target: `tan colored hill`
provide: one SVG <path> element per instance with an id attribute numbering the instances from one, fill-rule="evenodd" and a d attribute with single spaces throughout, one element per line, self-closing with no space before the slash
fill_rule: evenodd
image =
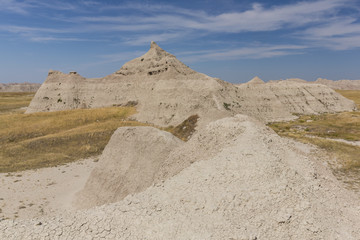
<path id="1" fill-rule="evenodd" d="M 112 136 L 103 153 L 98 164 L 91 174 L 84 189 L 78 195 L 75 205 L 81 208 L 87 208 L 120 201 L 128 195 L 143 191 L 147 188 L 151 186 L 160 169 L 163 165 L 170 152 L 175 148 L 181 146 L 183 142 L 171 134 L 152 127 L 121 127 Z"/>
<path id="2" fill-rule="evenodd" d="M 246 83 L 249 84 L 264 84 L 265 82 L 257 76 L 256 76 L 253 78 L 248 82 Z"/>
<path id="3" fill-rule="evenodd" d="M 0 92 L 35 92 L 40 88 L 41 84 L 35 83 L 30 83 L 24 82 L 26 83 L 14 83 L 4 84 L 0 83 Z"/>
<path id="4" fill-rule="evenodd" d="M 285 79 L 285 81 L 290 81 L 294 82 L 307 83 L 307 81 L 303 79 L 297 78 L 287 78 L 289 79 Z"/>
<path id="5" fill-rule="evenodd" d="M 294 239 L 360 239 L 360 213 L 358 196 L 342 188 L 321 159 L 314 157 L 314 148 L 280 137 L 262 124 L 246 116 L 239 115 L 214 121 L 198 132 L 189 142 L 173 149 L 172 144 L 155 148 L 146 165 L 157 161 L 155 156 L 157 152 L 170 151 L 167 159 L 162 166 L 171 173 L 168 177 L 156 182 L 144 191 L 137 193 L 135 187 L 123 201 L 86 210 L 60 214 L 54 217 L 45 217 L 28 220 L 0 220 L 0 239 L 29 239 L 43 237 L 47 239 L 81 239 L 94 238 L 117 239 Z M 112 142 L 103 157 L 111 158 L 122 155 L 135 157 L 129 164 L 137 166 L 135 159 L 139 157 L 143 163 L 148 154 L 147 147 L 153 146 L 154 136 L 161 136 L 161 131 L 147 129 L 143 132 L 141 127 L 128 134 L 134 145 L 144 146 L 145 151 L 129 151 L 125 148 L 115 149 L 120 146 Z M 142 175 L 148 176 L 154 169 L 147 173 L 147 167 L 141 167 L 138 173 L 138 179 L 133 178 L 134 182 L 147 181 L 147 178 L 141 179 Z M 119 182 L 105 182 L 103 188 L 125 187 Z M 103 174 L 115 175 L 120 174 L 106 166 Z M 116 136 L 113 140 L 120 144 L 125 142 Z M 124 161 L 118 161 L 119 168 Z M 172 141 L 168 136 L 165 141 Z"/>
<path id="6" fill-rule="evenodd" d="M 325 85 L 333 89 L 344 90 L 360 90 L 360 80 L 337 80 L 337 81 L 325 79 L 323 78 L 318 78 L 314 83 Z"/>
<path id="7" fill-rule="evenodd" d="M 355 108 L 355 104 L 325 86 L 295 83 L 291 83 L 267 86 L 267 84 L 247 84 L 238 87 L 234 85 L 192 70 L 174 57 L 174 55 L 167 53 L 152 41 L 150 49 L 146 54 L 127 63 L 118 71 L 103 78 L 95 79 L 87 79 L 74 72 L 67 74 L 56 71 L 50 71 L 47 79 L 36 94 L 26 113 L 46 111 L 54 111 L 79 108 L 92 108 L 119 105 L 123 106 L 130 105 L 136 105 L 138 112 L 135 116 L 137 120 L 163 126 L 172 125 L 177 125 L 192 115 L 199 114 L 201 123 L 206 123 L 212 120 L 241 113 L 249 115 L 265 122 L 272 121 L 293 119 L 295 114 L 308 114 L 328 112 L 350 111 Z M 258 83 L 263 81 L 255 78 L 253 81 Z"/>

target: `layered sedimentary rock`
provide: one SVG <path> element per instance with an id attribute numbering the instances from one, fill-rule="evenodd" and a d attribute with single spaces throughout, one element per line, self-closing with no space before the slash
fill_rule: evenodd
<path id="1" fill-rule="evenodd" d="M 330 80 L 322 78 L 318 78 L 315 82 L 315 83 L 325 85 L 329 87 L 334 89 L 345 90 L 360 90 L 360 80 L 337 80 L 339 81 Z"/>
<path id="2" fill-rule="evenodd" d="M 26 113 L 45 111 L 55 111 L 68 109 L 136 105 L 138 113 L 134 116 L 140 121 L 163 125 L 177 125 L 190 116 L 196 114 L 200 115 L 200 121 L 207 122 L 222 117 L 242 113 L 252 116 L 262 121 L 290 120 L 294 118 L 294 114 L 308 114 L 328 112 L 349 111 L 356 108 L 354 103 L 341 96 L 326 86 L 305 84 L 294 82 L 276 85 L 264 84 L 261 80 L 256 78 L 249 84 L 237 86 L 192 70 L 181 62 L 173 55 L 160 48 L 156 43 L 152 42 L 150 49 L 146 54 L 127 63 L 118 71 L 103 78 L 93 79 L 87 79 L 74 72 L 67 74 L 56 71 L 50 71 L 48 77 L 35 96 Z"/>
<path id="3" fill-rule="evenodd" d="M 40 88 L 41 84 L 35 83 L 30 83 L 24 82 L 26 83 L 14 83 L 4 84 L 0 83 L 0 92 L 35 92 Z"/>

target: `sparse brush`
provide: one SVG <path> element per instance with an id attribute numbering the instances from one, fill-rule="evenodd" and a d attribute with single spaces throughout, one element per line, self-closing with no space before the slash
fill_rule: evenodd
<path id="1" fill-rule="evenodd" d="M 325 114 L 306 116 L 299 116 L 299 118 L 293 121 L 272 123 L 268 125 L 281 136 L 290 137 L 303 142 L 313 144 L 323 149 L 328 153 L 336 157 L 341 164 L 344 171 L 360 168 L 360 160 L 359 155 L 360 151 L 360 147 L 344 143 L 336 142 L 330 139 L 342 139 L 350 141 L 360 141 L 360 111 L 356 112 L 345 112 L 333 114 Z M 338 90 L 337 92 L 344 94 L 344 96 L 356 102 L 359 107 L 360 101 L 360 91 Z"/>

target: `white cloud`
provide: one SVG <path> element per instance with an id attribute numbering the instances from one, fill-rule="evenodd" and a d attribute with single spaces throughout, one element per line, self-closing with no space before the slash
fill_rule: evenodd
<path id="1" fill-rule="evenodd" d="M 347 16 L 340 12 L 343 8 L 353 7 L 354 0 L 328 0 L 302 1 L 290 4 L 267 7 L 255 3 L 246 10 L 226 12 L 219 14 L 211 14 L 201 10 L 186 9 L 170 5 L 144 4 L 132 3 L 120 5 L 106 5 L 101 2 L 92 0 L 85 0 L 71 4 L 59 1 L 31 0 L 26 1 L 10 0 L 0 0 L 0 11 L 10 11 L 23 14 L 30 13 L 39 8 L 76 11 L 80 10 L 82 6 L 90 12 L 82 12 L 76 17 L 66 14 L 48 15 L 49 20 L 54 23 L 52 28 L 46 28 L 34 26 L 0 25 L 0 31 L 14 33 L 33 41 L 77 41 L 85 38 L 90 34 L 94 34 L 104 39 L 106 35 L 113 36 L 120 35 L 112 39 L 122 39 L 122 43 L 133 45 L 147 44 L 151 40 L 160 41 L 178 41 L 186 38 L 200 39 L 206 36 L 220 36 L 220 34 L 235 34 L 251 32 L 268 32 L 275 35 L 274 31 L 286 29 L 287 33 L 285 37 L 288 42 L 295 40 L 314 47 L 325 47 L 338 50 L 355 48 L 359 47 L 360 27 L 358 15 Z M 273 50 L 261 56 L 265 57 L 289 54 L 288 50 L 281 49 Z M 244 56 L 247 49 L 242 49 L 243 53 L 237 55 Z M 253 39 L 264 44 L 264 39 Z"/>
<path id="2" fill-rule="evenodd" d="M 253 46 L 240 48 L 230 49 L 226 49 L 201 52 L 185 52 L 177 54 L 183 61 L 189 62 L 213 60 L 221 60 L 244 59 L 256 59 L 269 58 L 277 56 L 293 55 L 298 54 L 302 54 L 303 50 L 307 48 L 306 46 L 296 45 L 284 45 L 266 46 L 260 45 L 262 46 Z"/>
<path id="3" fill-rule="evenodd" d="M 103 61 L 96 63 L 102 63 L 100 64 L 115 62 L 129 61 L 134 58 L 138 57 L 144 54 L 146 52 L 137 51 L 134 51 L 130 52 L 125 52 L 110 54 L 108 54 L 100 56 L 100 58 L 104 59 Z"/>
<path id="4" fill-rule="evenodd" d="M 360 23 L 357 22 L 355 18 L 345 17 L 344 18 L 338 19 L 339 18 L 329 19 L 329 23 L 319 25 L 315 27 L 311 27 L 300 33 L 299 32 L 299 36 L 303 38 L 312 42 L 317 46 L 325 47 L 336 50 L 345 50 L 360 47 Z"/>
<path id="5" fill-rule="evenodd" d="M 176 39 L 183 38 L 187 35 L 186 34 L 185 32 L 177 32 L 175 33 L 170 33 L 152 34 L 146 35 L 136 36 L 132 39 L 127 40 L 125 43 L 131 45 L 142 45 L 150 43 L 151 41 L 160 42 L 164 42 Z"/>
<path id="6" fill-rule="evenodd" d="M 325 22 L 329 14 L 336 12 L 341 7 L 345 6 L 350 1 L 342 0 L 320 0 L 316 1 L 307 1 L 269 8 L 265 8 L 259 4 L 254 4 L 248 11 L 225 13 L 217 15 L 211 15 L 201 11 L 190 10 L 166 5 L 165 6 L 153 5 L 148 7 L 136 4 L 121 6 L 114 6 L 113 9 L 119 8 L 123 10 L 126 9 L 147 10 L 146 14 L 139 13 L 129 17 L 121 16 L 111 17 L 107 16 L 87 17 L 82 17 L 74 19 L 74 21 L 91 22 L 103 23 L 102 22 L 126 25 L 129 30 L 134 29 L 135 32 L 139 27 L 139 25 L 150 23 L 152 27 L 147 30 L 159 29 L 170 30 L 182 29 L 195 30 L 201 30 L 211 32 L 227 32 L 232 33 L 262 31 L 271 31 L 289 27 L 294 27 L 303 26 L 312 23 Z"/>
<path id="7" fill-rule="evenodd" d="M 28 3 L 24 2 L 19 2 L 15 0 L 0 0 L 0 11 L 7 11 L 14 12 L 20 14 L 25 14 L 27 13 L 27 9 L 31 6 Z"/>
<path id="8" fill-rule="evenodd" d="M 37 9 L 41 8 L 57 10 L 78 10 L 78 8 L 75 4 L 66 3 L 63 1 L 51 0 L 53 1 L 39 0 L 28 0 L 24 1 L 12 0 L 0 0 L 0 11 L 12 12 L 20 14 L 30 14 L 33 9 Z"/>

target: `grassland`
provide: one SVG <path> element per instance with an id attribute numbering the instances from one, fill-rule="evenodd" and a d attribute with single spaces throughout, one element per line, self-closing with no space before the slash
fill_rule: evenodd
<path id="1" fill-rule="evenodd" d="M 92 109 L 83 109 L 53 112 L 26 114 L 20 108 L 28 106 L 34 93 L 0 93 L 0 172 L 10 172 L 54 166 L 101 154 L 113 133 L 117 128 L 125 126 L 142 126 L 146 124 L 129 120 L 129 117 L 136 112 L 135 107 L 115 107 Z M 199 116 L 195 115 L 190 117 L 178 126 L 162 129 L 170 132 L 182 140 L 186 141 L 194 131 Z"/>
<path id="2" fill-rule="evenodd" d="M 340 93 L 342 95 L 347 98 L 353 100 L 357 105 L 359 110 L 360 108 L 360 91 L 358 90 L 336 90 L 336 92 Z"/>
<path id="3" fill-rule="evenodd" d="M 349 141 L 360 141 L 360 111 L 355 112 L 347 112 L 332 114 L 326 114 L 306 116 L 301 116 L 296 120 L 288 122 L 281 122 L 269 124 L 272 129 L 276 131 L 279 135 L 293 138 L 302 142 L 314 144 L 325 150 L 328 154 L 337 158 L 342 171 L 350 171 L 354 170 L 358 171 L 360 168 L 360 147 L 334 141 L 330 139 L 343 139 Z M 360 109 L 360 91 L 339 90 L 337 92 L 354 101 L 357 103 Z"/>
<path id="4" fill-rule="evenodd" d="M 25 110 L 20 109 L 28 106 L 35 93 L 31 92 L 9 93 L 5 92 L 0 92 L 0 114 L 5 114 L 13 112 L 24 112 Z"/>
<path id="5" fill-rule="evenodd" d="M 54 166 L 87 157 L 99 155 L 106 145 L 114 131 L 119 127 L 124 126 L 133 126 L 144 125 L 142 123 L 127 120 L 129 116 L 135 113 L 135 109 L 128 107 L 110 107 L 112 108 L 90 109 L 84 109 L 44 113 L 24 114 L 20 113 L 0 114 L 0 172 L 10 172 L 43 167 Z"/>

